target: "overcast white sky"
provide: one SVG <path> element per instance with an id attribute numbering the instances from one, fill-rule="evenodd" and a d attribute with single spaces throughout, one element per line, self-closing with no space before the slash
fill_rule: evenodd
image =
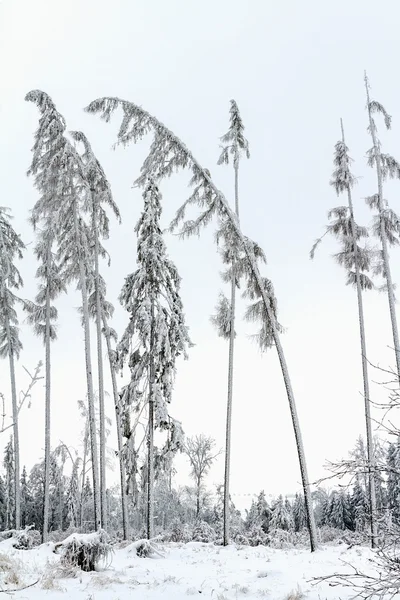
<path id="1" fill-rule="evenodd" d="M 328 241 L 312 263 L 308 255 L 314 239 L 322 232 L 328 208 L 341 204 L 328 184 L 332 170 L 332 148 L 340 135 L 339 118 L 343 117 L 356 175 L 361 176 L 355 197 L 358 220 L 366 224 L 370 219 L 362 198 L 375 192 L 375 180 L 365 165 L 365 153 L 369 146 L 363 82 L 364 68 L 369 72 L 373 97 L 379 99 L 393 116 L 393 132 L 381 134 L 387 151 L 400 157 L 400 92 L 397 71 L 400 48 L 397 0 L 377 2 L 366 0 L 323 2 L 319 0 L 204 0 L 200 3 L 189 0 L 3 0 L 0 4 L 0 204 L 12 207 L 15 227 L 28 245 L 34 238 L 26 219 L 37 195 L 27 175 L 38 115 L 34 106 L 23 102 L 26 92 L 36 87 L 50 94 L 71 128 L 85 131 L 108 176 L 123 217 L 123 226 L 114 225 L 107 247 L 112 257 L 112 268 L 103 270 L 116 311 L 114 326 L 121 333 L 128 318 L 116 300 L 125 276 L 134 269 L 136 241 L 133 229 L 143 204 L 140 191 L 132 188 L 148 143 L 112 152 L 118 119 L 109 125 L 83 112 L 83 107 L 98 96 L 117 95 L 142 105 L 183 138 L 229 198 L 233 197 L 233 178 L 230 168 L 216 166 L 219 138 L 228 128 L 229 99 L 235 98 L 241 109 L 252 158 L 241 166 L 241 216 L 243 231 L 262 245 L 269 259 L 265 272 L 274 282 L 280 309 L 280 320 L 287 329 L 283 339 L 301 421 L 311 479 L 321 476 L 323 461 L 344 456 L 364 427 L 356 300 L 354 292 L 344 286 L 345 275 L 330 257 L 336 245 Z M 300 479 L 287 400 L 275 350 L 262 357 L 249 337 L 253 330 L 246 324 L 238 323 L 233 420 L 232 493 L 236 494 L 296 492 Z M 203 432 L 215 437 L 220 448 L 224 443 L 228 344 L 218 339 L 209 322 L 220 288 L 220 265 L 210 231 L 187 243 L 169 236 L 166 244 L 183 277 L 182 296 L 195 347 L 179 369 L 171 413 L 182 421 L 187 435 Z M 76 447 L 83 424 L 78 419 L 76 401 L 86 395 L 82 334 L 76 309 L 80 298 L 73 290 L 58 302 L 60 315 L 59 340 L 53 347 L 53 445 L 60 439 Z M 391 338 L 386 296 L 374 293 L 365 300 L 370 361 L 387 366 L 392 363 Z M 22 462 L 30 467 L 43 455 L 44 389 L 37 385 L 31 410 L 25 410 L 21 418 Z M 18 368 L 18 389 L 27 386 L 22 364 L 32 369 L 43 354 L 40 342 L 22 325 L 23 352 Z M 164 225 L 187 196 L 186 178 L 177 176 L 164 186 Z M 26 285 L 22 295 L 31 298 L 35 292 L 35 264 L 30 245 L 21 267 Z M 0 363 L 0 388 L 9 398 L 8 363 Z M 394 183 L 388 190 L 393 209 L 398 210 L 400 186 Z M 392 251 L 394 281 L 399 281 L 399 251 Z M 210 477 L 210 484 L 222 478 L 222 459 Z M 184 481 L 188 470 L 180 458 L 178 481 Z M 384 390 L 373 384 L 373 399 L 385 399 Z M 112 417 L 113 407 L 109 399 L 108 412 Z"/>

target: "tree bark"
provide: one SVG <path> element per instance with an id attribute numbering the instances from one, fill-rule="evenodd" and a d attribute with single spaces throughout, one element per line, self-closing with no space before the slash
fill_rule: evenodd
<path id="1" fill-rule="evenodd" d="M 14 354 L 12 349 L 12 345 L 9 318 L 7 313 L 5 316 L 5 325 L 9 351 L 9 358 L 10 376 L 12 403 L 14 450 L 14 479 L 15 501 L 15 529 L 19 531 L 21 523 L 21 499 L 20 476 L 20 456 L 19 433 L 19 416 L 17 394 L 16 387 Z"/>
<path id="2" fill-rule="evenodd" d="M 390 314 L 395 355 L 398 379 L 400 380 L 400 346 L 396 312 L 394 291 L 391 273 L 387 238 L 384 223 L 382 216 L 384 211 L 383 186 L 383 178 L 381 166 L 381 155 L 374 124 L 370 108 L 370 101 L 367 77 L 365 75 L 365 83 L 367 98 L 367 102 L 369 121 L 369 126 L 373 144 L 378 186 L 378 207 L 380 222 L 380 235 L 385 274 L 386 279 Z"/>
<path id="3" fill-rule="evenodd" d="M 95 238 L 95 284 L 96 306 L 96 322 L 97 344 L 98 371 L 99 397 L 100 445 L 100 490 L 101 512 L 101 524 L 103 529 L 107 531 L 107 506 L 106 483 L 106 462 L 105 449 L 106 445 L 105 424 L 104 382 L 103 363 L 102 338 L 101 326 L 102 314 L 99 284 L 99 246 L 97 220 L 97 212 L 94 208 L 93 227 Z"/>
<path id="4" fill-rule="evenodd" d="M 79 520 L 81 529 L 83 525 L 83 508 L 84 492 L 86 473 L 87 456 L 88 436 L 89 438 L 88 420 L 85 424 L 84 445 L 83 457 L 82 466 L 82 478 L 80 498 L 80 513 Z"/>
<path id="5" fill-rule="evenodd" d="M 154 488 L 154 399 L 155 377 L 155 360 L 154 353 L 155 339 L 154 323 L 155 319 L 154 312 L 154 300 L 152 297 L 151 312 L 150 350 L 149 381 L 149 412 L 148 435 L 148 475 L 147 498 L 147 535 L 148 539 L 152 539 L 154 526 L 154 500 L 153 496 Z"/>
<path id="6" fill-rule="evenodd" d="M 86 280 L 83 259 L 81 252 L 79 258 L 80 281 L 82 300 L 85 349 L 85 356 L 87 383 L 89 422 L 92 466 L 94 508 L 95 532 L 101 528 L 101 515 L 99 486 L 99 471 L 98 462 L 97 437 L 94 398 L 93 380 L 91 360 L 90 327 L 88 303 Z M 79 234 L 77 214 L 75 206 L 74 217 L 77 243 L 79 243 Z"/>
<path id="7" fill-rule="evenodd" d="M 128 508 L 126 490 L 126 476 L 125 467 L 123 459 L 123 446 L 121 422 L 120 407 L 120 401 L 118 393 L 118 389 L 115 370 L 112 361 L 112 352 L 110 336 L 108 332 L 108 326 L 104 314 L 103 315 L 103 322 L 109 360 L 115 409 L 117 434 L 118 454 L 120 475 L 121 497 L 123 531 L 123 539 L 127 541 L 129 535 Z"/>
<path id="8" fill-rule="evenodd" d="M 42 535 L 42 542 L 45 543 L 48 541 L 49 517 L 49 511 L 50 501 L 49 497 L 50 487 L 50 458 L 51 436 L 51 373 L 50 350 L 50 297 L 49 290 L 47 290 L 46 299 L 46 319 L 45 342 L 45 361 L 46 381 L 45 404 L 45 463 L 44 486 L 43 528 Z"/>
<path id="9" fill-rule="evenodd" d="M 233 395 L 234 356 L 235 328 L 236 294 L 236 283 L 234 275 L 231 282 L 231 314 L 230 327 L 229 350 L 228 381 L 228 394 L 227 407 L 226 430 L 225 470 L 224 475 L 224 498 L 223 521 L 223 546 L 229 545 L 229 519 L 230 515 L 229 508 L 230 486 L 231 450 L 232 409 Z M 239 221 L 239 205 L 238 182 L 238 176 L 239 168 L 238 159 L 236 158 L 234 167 L 235 177 L 235 213 Z M 234 263 L 231 268 L 234 269 Z"/>
<path id="10" fill-rule="evenodd" d="M 368 369 L 363 301 L 359 263 L 357 252 L 357 240 L 352 197 L 350 186 L 347 186 L 348 203 L 350 215 L 351 230 L 355 256 L 355 268 L 359 323 L 363 382 L 367 445 L 368 465 L 369 490 L 370 512 L 371 545 L 374 549 L 377 543 L 376 500 L 375 467 L 375 460 L 373 442 L 370 402 L 370 394 L 368 374 Z M 341 120 L 342 134 L 342 141 L 345 143 L 343 124 Z"/>

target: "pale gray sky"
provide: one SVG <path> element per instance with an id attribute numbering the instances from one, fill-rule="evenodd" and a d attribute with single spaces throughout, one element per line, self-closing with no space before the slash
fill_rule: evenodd
<path id="1" fill-rule="evenodd" d="M 361 176 L 355 197 L 358 220 L 365 223 L 371 219 L 361 198 L 376 191 L 373 175 L 365 166 L 365 153 L 369 146 L 362 72 L 368 70 L 374 95 L 393 116 L 393 132 L 381 134 L 387 151 L 400 157 L 400 93 L 397 71 L 400 42 L 398 30 L 400 11 L 396 0 L 377 2 L 366 0 L 323 2 L 319 0 L 204 0 L 200 3 L 189 0 L 4 0 L 0 5 L 0 57 L 1 73 L 0 118 L 0 204 L 12 206 L 15 226 L 27 244 L 34 239 L 26 219 L 37 195 L 27 175 L 38 114 L 34 106 L 24 102 L 25 92 L 38 87 L 50 94 L 71 128 L 85 131 L 110 180 L 124 222 L 121 227 L 114 225 L 107 247 L 112 257 L 111 269 L 103 268 L 111 299 L 117 307 L 114 326 L 120 333 L 128 318 L 116 300 L 126 274 L 134 269 L 136 241 L 133 228 L 143 204 L 140 192 L 132 187 L 149 142 L 112 152 L 118 118 L 110 126 L 81 110 L 94 98 L 113 94 L 145 106 L 181 137 L 232 200 L 233 178 L 230 168 L 216 166 L 219 138 L 228 128 L 229 99 L 235 98 L 241 109 L 252 158 L 241 166 L 241 216 L 243 231 L 262 245 L 269 259 L 265 272 L 274 282 L 280 309 L 280 319 L 287 331 L 283 338 L 299 411 L 311 478 L 321 476 L 324 459 L 344 455 L 364 427 L 355 293 L 344 285 L 345 275 L 330 257 L 336 246 L 328 241 L 311 263 L 308 250 L 325 225 L 327 209 L 340 203 L 329 185 L 333 147 L 340 135 L 339 118 L 343 117 L 356 175 Z M 233 423 L 232 493 L 257 493 L 262 487 L 269 493 L 297 491 L 300 479 L 288 405 L 275 350 L 262 357 L 248 336 L 252 327 L 240 322 L 237 337 Z M 183 277 L 182 296 L 195 347 L 179 369 L 171 413 L 182 421 L 187 435 L 202 432 L 214 436 L 221 447 L 224 443 L 227 366 L 227 344 L 218 339 L 209 322 L 221 284 L 219 278 L 220 263 L 209 231 L 200 238 L 185 243 L 169 237 L 167 246 Z M 73 291 L 57 303 L 60 313 L 59 340 L 53 347 L 53 445 L 59 438 L 76 446 L 82 424 L 77 419 L 76 401 L 85 395 L 83 335 L 75 309 L 80 297 Z M 372 293 L 365 302 L 370 360 L 386 366 L 392 363 L 390 330 L 386 296 Z M 22 461 L 30 468 L 42 453 L 44 392 L 37 385 L 32 408 L 21 415 Z M 43 353 L 40 342 L 22 325 L 23 352 L 18 369 L 18 389 L 26 385 L 22 364 L 32 369 Z M 178 176 L 163 186 L 165 225 L 187 195 L 186 177 Z M 30 247 L 20 267 L 26 283 L 23 296 L 33 297 L 35 264 Z M 8 363 L 0 363 L 0 388 L 9 398 Z M 393 208 L 398 210 L 399 184 L 387 188 Z M 399 251 L 393 251 L 393 277 L 399 281 Z M 217 482 L 222 477 L 222 459 L 209 480 Z M 373 384 L 374 399 L 384 398 L 384 391 Z M 188 470 L 179 458 L 180 482 Z"/>

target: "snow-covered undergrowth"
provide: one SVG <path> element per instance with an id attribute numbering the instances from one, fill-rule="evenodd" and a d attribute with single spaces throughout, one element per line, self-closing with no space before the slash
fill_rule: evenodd
<path id="1" fill-rule="evenodd" d="M 344 600 L 352 596 L 351 590 L 339 587 L 330 587 L 327 581 L 314 586 L 310 579 L 348 570 L 343 561 L 366 571 L 370 568 L 367 564 L 373 553 L 367 548 L 359 547 L 348 548 L 343 545 L 324 547 L 312 555 L 306 550 L 278 550 L 265 547 L 222 547 L 194 542 L 186 544 L 163 544 L 157 545 L 163 555 L 155 554 L 150 559 L 137 556 L 136 543 L 115 549 L 111 565 L 100 566 L 97 572 L 85 573 L 78 569 L 65 570 L 60 563 L 60 557 L 53 552 L 55 545 L 51 543 L 29 550 L 18 550 L 13 548 L 9 539 L 0 543 L 0 590 L 11 590 L 28 586 L 38 580 L 36 584 L 13 594 L 12 598 L 30 600 L 68 598 L 75 600 L 127 600 L 133 598 L 155 600 L 181 600 L 196 596 L 218 600 L 236 600 L 242 598 L 267 598 L 273 600 L 284 600 L 289 597 L 296 598 L 303 596 L 304 600 Z"/>

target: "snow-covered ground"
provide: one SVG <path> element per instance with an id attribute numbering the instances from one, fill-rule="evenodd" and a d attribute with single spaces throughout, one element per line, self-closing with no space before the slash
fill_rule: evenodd
<path id="1" fill-rule="evenodd" d="M 273 600 L 284 600 L 290 592 L 299 589 L 307 600 L 344 600 L 352 596 L 351 590 L 338 587 L 330 587 L 327 581 L 314 586 L 311 578 L 339 571 L 348 571 L 342 560 L 368 571 L 368 560 L 372 554 L 367 548 L 354 547 L 348 550 L 345 545 L 324 547 L 314 554 L 304 550 L 276 550 L 263 547 L 251 548 L 230 546 L 225 548 L 199 543 L 160 545 L 164 557 L 138 558 L 132 546 L 116 550 L 111 564 L 103 570 L 93 573 L 79 573 L 77 577 L 69 579 L 58 579 L 51 573 L 60 558 L 52 552 L 53 545 L 49 544 L 27 551 L 13 549 L 10 540 L 0 543 L 0 572 L 1 590 L 11 590 L 40 580 L 36 585 L 13 594 L 12 598 L 30 600 L 68 598 L 76 600 L 126 600 L 130 599 L 171 600 L 187 599 L 193 596 L 218 600 L 236 600 L 242 598 L 265 598 Z M 9 558 L 14 568 L 10 569 Z"/>

